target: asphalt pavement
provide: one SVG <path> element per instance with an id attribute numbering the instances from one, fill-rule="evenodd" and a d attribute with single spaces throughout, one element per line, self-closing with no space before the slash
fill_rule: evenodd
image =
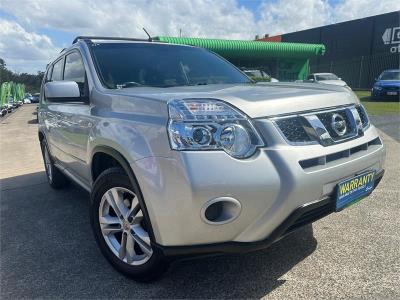
<path id="1" fill-rule="evenodd" d="M 316 299 L 349 298 L 400 299 L 400 202 L 398 181 L 400 177 L 400 143 L 382 131 L 382 137 L 387 148 L 386 173 L 381 183 L 370 197 L 339 213 L 335 213 L 286 237 L 265 250 L 243 255 L 230 255 L 206 258 L 175 263 L 160 281 L 149 284 L 141 284 L 124 277 L 113 269 L 105 260 L 97 247 L 90 228 L 88 212 L 88 193 L 73 185 L 62 191 L 51 190 L 46 181 L 37 136 L 35 105 L 25 105 L 4 120 L 0 120 L 0 243 L 0 299 L 41 298 L 88 298 L 92 299 L 111 298 L 252 298 L 283 299 Z"/>
<path id="2" fill-rule="evenodd" d="M 394 139 L 398 142 L 400 142 L 400 115 L 393 114 L 390 114 L 386 115 L 378 115 L 370 116 L 370 121 L 381 130 Z"/>

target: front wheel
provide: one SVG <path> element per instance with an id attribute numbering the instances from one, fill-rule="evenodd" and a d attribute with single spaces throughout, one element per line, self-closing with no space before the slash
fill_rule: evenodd
<path id="1" fill-rule="evenodd" d="M 151 239 L 149 233 L 149 222 L 144 215 L 138 188 L 131 185 L 129 178 L 121 168 L 112 168 L 103 172 L 95 182 L 92 191 L 90 212 L 92 228 L 97 242 L 105 258 L 120 272 L 138 281 L 152 281 L 161 275 L 167 268 L 167 263 L 162 254 L 157 251 L 157 248 L 152 247 Z"/>

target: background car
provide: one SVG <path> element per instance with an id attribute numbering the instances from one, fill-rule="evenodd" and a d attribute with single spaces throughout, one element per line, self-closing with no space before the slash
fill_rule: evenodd
<path id="1" fill-rule="evenodd" d="M 17 104 L 14 101 L 13 97 L 9 96 L 7 99 L 7 105 L 6 103 L 7 109 L 9 113 L 12 112 L 13 109 L 17 108 Z"/>
<path id="2" fill-rule="evenodd" d="M 11 113 L 14 108 L 13 104 L 11 103 L 7 103 L 5 106 L 7 110 L 8 113 Z"/>
<path id="3" fill-rule="evenodd" d="M 375 100 L 380 99 L 391 98 L 395 98 L 399 102 L 400 94 L 400 69 L 393 69 L 391 70 L 384 70 L 381 74 L 376 80 L 371 91 L 371 98 Z"/>
<path id="4" fill-rule="evenodd" d="M 314 74 L 310 74 L 307 78 L 307 81 L 310 81 L 316 83 L 328 84 L 341 86 L 350 88 L 345 81 L 341 80 L 338 76 L 332 73 L 312 73 Z"/>
<path id="5" fill-rule="evenodd" d="M 29 93 L 25 93 L 24 98 L 23 100 L 24 104 L 28 104 L 32 102 L 31 101 L 32 95 Z"/>
<path id="6" fill-rule="evenodd" d="M 8 112 L 7 107 L 5 106 L 1 106 L 0 111 L 0 115 L 1 117 L 5 116 Z"/>
<path id="7" fill-rule="evenodd" d="M 39 103 L 40 93 L 37 93 L 33 94 L 31 100 L 30 98 L 31 102 L 32 103 Z"/>
<path id="8" fill-rule="evenodd" d="M 255 81 L 259 81 L 274 82 L 279 82 L 279 80 L 272 77 L 268 74 L 265 72 L 261 70 L 246 70 L 246 69 L 242 71 L 249 77 Z"/>

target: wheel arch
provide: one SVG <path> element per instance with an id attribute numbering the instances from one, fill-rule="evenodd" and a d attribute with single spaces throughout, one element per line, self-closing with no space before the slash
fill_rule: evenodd
<path id="1" fill-rule="evenodd" d="M 45 140 L 45 135 L 42 130 L 39 130 L 38 133 L 39 142 L 43 142 L 41 141 Z"/>
<path id="2" fill-rule="evenodd" d="M 156 242 L 152 224 L 141 189 L 136 176 L 131 167 L 127 159 L 118 151 L 108 146 L 96 146 L 93 150 L 91 157 L 90 164 L 91 175 L 92 181 L 92 186 L 96 180 L 93 180 L 93 160 L 96 156 L 100 154 L 109 156 L 116 161 L 125 172 L 127 174 L 132 185 L 138 193 L 138 200 L 143 209 L 145 216 L 149 223 L 149 231 L 150 237 L 152 242 Z"/>

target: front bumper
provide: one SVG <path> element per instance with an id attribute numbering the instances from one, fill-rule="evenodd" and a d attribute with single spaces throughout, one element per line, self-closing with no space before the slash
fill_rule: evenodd
<path id="1" fill-rule="evenodd" d="M 380 89 L 372 88 L 371 91 L 371 97 L 375 99 L 379 98 L 386 99 L 396 99 L 398 100 L 400 96 L 400 88 L 396 87 L 390 88 L 384 87 Z"/>
<path id="2" fill-rule="evenodd" d="M 263 240 L 254 242 L 227 242 L 221 243 L 186 246 L 164 246 L 154 243 L 153 245 L 166 256 L 175 257 L 202 255 L 217 253 L 245 253 L 260 250 L 268 247 L 275 242 L 296 230 L 304 226 L 320 219 L 334 212 L 335 210 L 335 193 L 321 200 L 305 204 L 294 210 L 269 236 Z M 378 186 L 384 174 L 384 170 L 382 170 L 375 175 L 374 189 Z"/>
<path id="3" fill-rule="evenodd" d="M 267 246 L 284 234 L 301 214 L 321 204 L 331 202 L 331 197 L 338 182 L 367 170 L 375 170 L 377 174 L 381 174 L 384 165 L 385 149 L 378 136 L 376 129 L 371 125 L 365 132 L 364 136 L 341 144 L 325 147 L 318 145 L 292 146 L 287 144 L 280 135 L 266 137 L 271 143 L 249 159 L 241 160 L 235 159 L 220 151 L 194 152 L 181 152 L 173 151 L 173 157 L 148 157 L 135 162 L 132 166 L 142 190 L 151 222 L 156 245 L 169 255 L 191 253 L 228 252 L 256 250 Z M 202 206 L 210 200 L 219 197 L 232 197 L 241 203 L 241 214 L 231 222 L 219 225 L 207 224 L 201 217 Z M 323 165 L 304 167 L 300 162 L 323 156 L 331 156 L 344 150 L 361 148 L 349 156 L 335 159 Z M 274 132 L 267 128 L 264 132 Z M 274 125 L 267 122 L 266 127 Z"/>

